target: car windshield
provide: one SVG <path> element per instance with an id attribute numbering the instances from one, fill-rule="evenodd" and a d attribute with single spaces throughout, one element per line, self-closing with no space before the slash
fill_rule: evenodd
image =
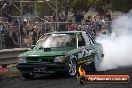
<path id="1" fill-rule="evenodd" d="M 76 45 L 76 35 L 71 33 L 72 34 L 49 34 L 45 35 L 40 39 L 39 39 L 37 43 L 37 47 L 38 47 L 41 48 L 39 47 L 44 48 L 54 48 L 69 47 L 74 47 L 75 49 Z"/>

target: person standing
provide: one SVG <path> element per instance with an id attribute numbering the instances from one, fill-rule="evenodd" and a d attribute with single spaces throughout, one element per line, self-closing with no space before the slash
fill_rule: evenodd
<path id="1" fill-rule="evenodd" d="M 12 36 L 12 29 L 10 25 L 8 25 L 3 35 L 4 42 L 5 44 L 5 48 L 9 49 L 10 48 L 15 48 L 15 42 L 13 37 L 15 36 Z"/>
<path id="2" fill-rule="evenodd" d="M 32 42 L 33 45 L 35 45 L 37 41 L 37 34 L 36 30 L 37 32 L 36 25 L 33 29 Z"/>
<path id="3" fill-rule="evenodd" d="M 68 27 L 68 31 L 77 31 L 76 28 L 77 30 L 76 24 L 75 24 L 70 20 L 67 26 Z"/>
<path id="4" fill-rule="evenodd" d="M 9 1 L 5 1 L 5 3 L 2 7 L 1 10 L 1 14 L 2 16 L 7 18 L 9 23 L 10 21 L 11 23 L 11 18 L 12 18 L 10 14 L 8 13 L 10 13 L 10 9 L 11 3 Z"/>
<path id="5" fill-rule="evenodd" d="M 88 33 L 93 37 L 95 37 L 96 34 L 94 29 L 95 29 L 94 23 L 92 21 L 92 16 L 88 16 L 85 22 L 84 28 L 84 32 L 85 30 L 87 34 Z"/>
<path id="6" fill-rule="evenodd" d="M 107 23 L 108 27 L 107 25 L 108 29 L 108 33 L 111 34 L 112 32 L 111 26 L 112 20 L 112 11 L 109 9 L 108 9 L 105 16 Z"/>
<path id="7" fill-rule="evenodd" d="M 80 12 L 76 13 L 78 14 L 74 14 L 75 18 L 75 22 L 76 21 L 78 25 L 81 24 L 81 23 L 84 18 L 83 14 Z"/>

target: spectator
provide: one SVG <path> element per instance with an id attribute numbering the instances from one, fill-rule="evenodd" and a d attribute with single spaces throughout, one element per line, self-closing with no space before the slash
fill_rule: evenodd
<path id="1" fill-rule="evenodd" d="M 37 41 L 37 33 L 35 29 L 33 32 L 32 39 L 33 43 L 31 44 L 35 45 Z"/>
<path id="2" fill-rule="evenodd" d="M 86 24 L 84 26 L 84 32 L 85 30 L 87 34 L 88 33 L 93 37 L 95 37 L 95 33 L 96 35 L 95 30 L 95 26 L 93 22 L 92 21 L 92 16 L 88 16 L 86 20 Z"/>
<path id="3" fill-rule="evenodd" d="M 65 23 L 61 23 L 60 25 L 59 23 L 58 31 L 67 31 Z"/>
<path id="4" fill-rule="evenodd" d="M 10 26 L 10 37 L 12 38 L 14 45 L 14 47 L 17 47 L 18 45 L 18 37 L 13 26 L 11 24 Z"/>
<path id="5" fill-rule="evenodd" d="M 64 14 L 60 13 L 59 16 L 59 22 L 63 22 L 64 23 L 59 23 L 59 26 L 58 31 L 66 31 L 66 26 L 64 22 L 65 21 L 65 17 Z"/>
<path id="6" fill-rule="evenodd" d="M 70 20 L 67 26 L 68 26 L 68 31 L 76 31 L 76 27 L 77 28 L 75 24 L 71 22 L 73 21 Z"/>
<path id="7" fill-rule="evenodd" d="M 78 25 L 78 29 L 77 27 L 78 31 L 84 31 L 83 27 L 80 25 Z"/>
<path id="8" fill-rule="evenodd" d="M 105 15 L 106 20 L 108 21 L 112 21 L 112 16 L 111 18 L 112 12 L 110 9 L 108 9 Z"/>
<path id="9" fill-rule="evenodd" d="M 64 22 L 65 21 L 65 17 L 63 13 L 60 13 L 59 16 L 59 22 Z"/>
<path id="10" fill-rule="evenodd" d="M 100 23 L 100 22 L 97 21 L 97 16 L 95 14 L 93 17 L 92 15 L 92 20 L 94 27 L 94 31 L 95 29 L 96 36 L 100 33 L 102 26 Z"/>
<path id="11" fill-rule="evenodd" d="M 27 21 L 24 21 L 23 24 L 23 30 L 22 28 L 23 33 L 23 37 L 26 38 L 28 36 L 29 32 L 27 28 Z"/>
<path id="12" fill-rule="evenodd" d="M 4 24 L 3 26 L 2 22 L 0 22 L 0 29 L 1 33 L 4 33 L 5 29 Z"/>
<path id="13" fill-rule="evenodd" d="M 92 21 L 92 16 L 88 16 L 85 22 L 86 22 L 86 24 Z"/>
<path id="14" fill-rule="evenodd" d="M 2 6 L 1 10 L 2 16 L 6 17 L 10 23 L 11 20 L 11 16 L 9 15 L 10 9 L 11 4 L 8 2 L 7 2 Z"/>
<path id="15" fill-rule="evenodd" d="M 55 22 L 56 20 L 56 14 L 54 12 L 52 16 L 52 21 Z"/>
<path id="16" fill-rule="evenodd" d="M 3 36 L 5 47 L 5 48 L 9 49 L 10 48 L 14 48 L 15 47 L 15 43 L 10 33 L 11 33 L 10 29 L 8 29 L 4 32 Z"/>
<path id="17" fill-rule="evenodd" d="M 108 27 L 106 28 L 108 28 L 108 32 L 111 33 L 112 33 L 111 26 L 112 21 L 111 23 L 112 20 L 112 16 L 111 18 L 112 12 L 110 9 L 108 9 L 105 15 L 105 16 L 107 23 Z"/>
<path id="18" fill-rule="evenodd" d="M 97 17 L 98 16 L 94 15 L 92 17 L 92 22 L 97 22 Z"/>
<path id="19" fill-rule="evenodd" d="M 81 23 L 84 18 L 84 17 L 79 11 L 76 15 L 75 13 L 74 15 L 76 19 L 74 20 L 78 23 L 76 24 L 81 24 Z"/>

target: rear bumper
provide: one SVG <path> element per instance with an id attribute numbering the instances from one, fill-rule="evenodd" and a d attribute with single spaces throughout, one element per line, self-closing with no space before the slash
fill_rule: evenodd
<path id="1" fill-rule="evenodd" d="M 17 70 L 18 68 L 21 72 L 26 73 L 32 72 L 33 73 L 47 73 L 48 74 L 62 71 L 68 71 L 68 69 L 69 69 L 67 65 L 63 64 L 18 64 L 17 66 Z M 33 70 L 37 68 L 45 68 L 45 71 L 41 72 L 35 72 L 37 71 Z"/>

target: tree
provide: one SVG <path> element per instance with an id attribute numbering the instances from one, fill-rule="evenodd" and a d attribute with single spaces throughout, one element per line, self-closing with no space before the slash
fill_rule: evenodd
<path id="1" fill-rule="evenodd" d="M 117 11 L 128 12 L 132 7 L 132 1 L 130 0 L 49 0 L 48 3 L 54 8 L 56 8 L 56 3 L 57 1 L 58 11 L 58 12 L 65 11 L 65 14 L 67 18 L 68 12 L 68 11 L 72 11 L 74 12 L 81 11 L 85 11 L 87 12 L 90 7 L 95 7 L 98 12 L 105 10 L 109 8 L 115 11 Z M 36 3 L 37 9 L 36 7 L 39 16 L 50 15 L 55 11 L 49 7 L 46 2 L 42 2 L 44 3 Z M 22 3 L 23 5 L 23 14 L 29 13 L 34 14 L 34 3 L 26 2 L 27 3 Z M 20 11 L 18 11 L 18 9 L 14 6 L 12 4 L 10 13 L 12 16 L 16 15 L 20 15 Z M 18 0 L 13 0 L 14 4 L 20 9 L 20 3 L 18 2 L 14 2 Z M 0 1 L 0 7 L 2 7 L 4 3 L 5 2 Z M 33 1 L 41 1 L 39 0 L 32 0 Z M 25 1 L 26 1 L 26 0 L 22 0 Z M 28 0 L 29 2 L 30 0 Z"/>
<path id="2" fill-rule="evenodd" d="M 113 10 L 117 11 L 128 12 L 131 8 L 132 10 L 132 1 L 130 0 L 112 0 L 112 6 L 111 6 Z"/>

